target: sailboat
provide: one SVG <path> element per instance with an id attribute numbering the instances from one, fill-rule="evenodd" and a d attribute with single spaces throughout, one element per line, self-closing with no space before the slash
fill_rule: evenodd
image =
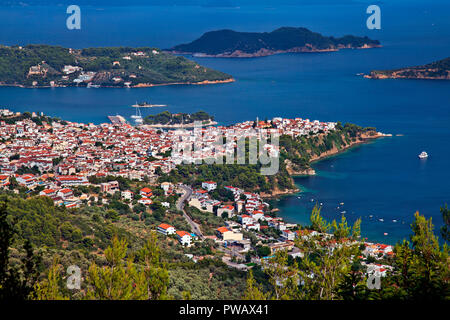
<path id="1" fill-rule="evenodd" d="M 138 105 L 136 108 L 136 114 L 131 116 L 132 120 L 133 118 L 136 125 L 140 125 L 143 124 L 143 118 L 141 113 L 140 108 Z"/>

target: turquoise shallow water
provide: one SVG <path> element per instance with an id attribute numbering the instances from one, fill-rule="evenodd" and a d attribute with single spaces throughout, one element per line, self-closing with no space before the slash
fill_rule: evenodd
<path id="1" fill-rule="evenodd" d="M 365 8 L 364 4 L 308 6 L 243 6 L 238 8 L 172 7 L 84 8 L 82 31 L 70 32 L 64 28 L 65 11 L 58 7 L 3 8 L 0 12 L 0 44 L 51 43 L 74 47 L 110 45 L 145 45 L 167 47 L 194 39 L 205 31 L 226 27 L 239 30 L 266 31 L 283 25 L 305 26 L 328 35 L 343 35 L 349 33 L 380 39 L 384 48 L 368 50 L 344 50 L 334 53 L 312 54 L 287 54 L 255 59 L 195 59 L 200 63 L 231 74 L 236 78 L 236 83 L 204 86 L 172 86 L 137 89 L 94 89 L 74 88 L 40 89 L 0 88 L 0 106 L 19 111 L 39 111 L 68 120 L 99 123 L 107 121 L 107 115 L 119 114 L 128 117 L 134 112 L 129 106 L 137 101 L 149 101 L 167 104 L 170 112 L 189 112 L 204 110 L 214 115 L 221 124 L 228 124 L 249 119 L 282 116 L 357 123 L 364 126 L 372 126 L 395 136 L 351 149 L 343 154 L 313 164 L 319 175 L 312 177 L 299 177 L 294 180 L 305 192 L 276 201 L 282 215 L 289 221 L 309 223 L 309 212 L 316 202 L 323 203 L 323 213 L 327 219 L 339 218 L 344 210 L 350 222 L 361 216 L 363 233 L 369 239 L 391 243 L 408 236 L 413 213 L 417 210 L 429 217 L 439 227 L 442 222 L 438 208 L 450 200 L 449 142 L 450 138 L 450 82 L 440 81 L 387 80 L 379 81 L 365 79 L 355 74 L 372 70 L 422 64 L 449 56 L 450 50 L 450 4 L 436 3 L 428 6 L 425 1 L 395 1 L 382 5 L 382 31 L 370 31 L 365 28 Z M 423 162 L 416 157 L 424 149 L 431 155 Z"/>

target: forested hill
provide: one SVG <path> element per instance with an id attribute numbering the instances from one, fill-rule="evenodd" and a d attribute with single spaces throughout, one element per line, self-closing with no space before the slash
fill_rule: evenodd
<path id="1" fill-rule="evenodd" d="M 399 78 L 416 79 L 433 79 L 450 80 L 450 57 L 432 63 L 421 66 L 409 67 L 393 70 L 376 70 L 372 71 L 368 78 L 379 79 L 383 79 L 390 78 L 395 79 Z"/>
<path id="2" fill-rule="evenodd" d="M 183 57 L 178 57 L 155 48 L 144 47 L 140 48 L 120 47 L 98 48 L 90 48 L 78 50 L 65 48 L 59 46 L 41 45 L 28 45 L 23 47 L 19 46 L 0 46 L 0 85 L 13 85 L 30 87 L 59 86 L 85 86 L 89 85 L 115 87 L 125 87 L 146 86 L 179 83 L 202 83 L 232 81 L 232 76 L 202 66 Z"/>
<path id="3" fill-rule="evenodd" d="M 350 35 L 338 38 L 324 36 L 319 33 L 313 32 L 305 28 L 283 27 L 270 32 L 257 33 L 255 32 L 238 32 L 231 30 L 222 30 L 207 32 L 198 39 L 190 43 L 178 45 L 169 50 L 173 52 L 184 53 L 189 53 L 199 55 L 225 57 L 241 57 L 264 56 L 278 53 L 289 52 L 310 52 L 335 51 L 344 48 L 369 48 L 381 46 L 379 40 L 372 40 L 367 37 L 358 37 Z"/>
<path id="4" fill-rule="evenodd" d="M 168 111 L 164 111 L 156 115 L 150 115 L 145 118 L 144 121 L 145 124 L 154 125 L 171 125 L 190 124 L 196 122 L 194 121 L 199 121 L 208 123 L 214 120 L 214 117 L 210 115 L 203 111 L 199 111 L 191 114 L 183 113 L 172 114 Z"/>

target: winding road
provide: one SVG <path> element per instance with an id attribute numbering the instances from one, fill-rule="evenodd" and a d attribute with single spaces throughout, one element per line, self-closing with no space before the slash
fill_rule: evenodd
<path id="1" fill-rule="evenodd" d="M 203 240 L 204 236 L 200 229 L 200 228 L 197 223 L 194 222 L 186 213 L 184 209 L 184 202 L 188 199 L 189 199 L 192 194 L 192 190 L 189 186 L 183 185 L 179 187 L 184 190 L 184 194 L 177 200 L 176 205 L 177 210 L 183 211 L 183 215 L 186 220 L 191 227 L 192 231 L 201 239 Z"/>

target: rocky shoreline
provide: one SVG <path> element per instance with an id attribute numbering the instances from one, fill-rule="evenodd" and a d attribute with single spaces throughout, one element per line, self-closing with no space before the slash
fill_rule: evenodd
<path id="1" fill-rule="evenodd" d="M 364 75 L 365 78 L 370 79 L 400 79 L 423 80 L 450 80 L 450 72 L 445 76 L 430 76 L 424 75 L 430 70 L 424 70 L 415 72 L 414 75 L 402 75 L 402 73 L 407 73 L 408 69 L 400 72 L 381 73 L 372 71 L 369 75 Z"/>
<path id="2" fill-rule="evenodd" d="M 230 83 L 235 82 L 235 78 L 230 78 L 223 80 L 206 80 L 198 82 L 184 82 L 164 83 L 158 84 L 144 83 L 140 83 L 136 85 L 132 86 L 107 86 L 101 85 L 94 88 L 143 88 L 159 86 L 180 85 L 204 85 L 213 84 Z M 21 84 L 8 84 L 0 82 L 0 87 L 16 87 L 30 89 L 53 88 L 79 87 L 83 87 L 88 88 L 85 86 L 70 85 L 40 86 L 28 86 Z"/>
<path id="3" fill-rule="evenodd" d="M 318 156 L 313 156 L 310 161 L 310 164 L 342 153 L 350 149 L 359 145 L 364 144 L 376 139 L 384 137 L 389 137 L 393 135 L 389 134 L 385 134 L 377 131 L 375 135 L 362 135 L 355 141 L 344 147 L 340 149 L 335 147 L 332 149 Z M 295 170 L 291 167 L 289 159 L 286 163 L 286 168 L 288 172 L 292 179 L 297 176 L 311 176 L 316 175 L 316 171 L 311 167 L 301 170 Z M 297 188 L 293 189 L 285 190 L 283 191 L 279 190 L 275 190 L 270 194 L 262 193 L 261 196 L 268 199 L 272 198 L 276 198 L 280 196 L 292 194 L 300 192 L 301 191 Z"/>
<path id="4" fill-rule="evenodd" d="M 344 46 L 340 46 L 331 48 L 323 49 L 319 49 L 312 46 L 295 47 L 287 50 L 271 50 L 264 48 L 262 48 L 257 51 L 253 53 L 250 53 L 239 50 L 229 53 L 222 53 L 213 55 L 204 53 L 194 52 L 187 52 L 171 51 L 170 53 L 174 54 L 187 55 L 191 55 L 195 57 L 216 58 L 250 58 L 270 56 L 272 55 L 288 53 L 319 53 L 334 52 L 338 51 L 342 49 L 366 49 L 383 47 L 380 45 L 366 44 L 360 47 Z"/>
<path id="5" fill-rule="evenodd" d="M 230 83 L 235 82 L 235 78 L 228 78 L 230 79 L 220 80 L 206 80 L 198 82 L 177 82 L 173 83 L 155 84 L 142 83 L 134 86 L 131 87 L 133 88 L 138 88 L 153 87 L 158 86 L 179 85 L 202 85 L 215 84 Z"/>

